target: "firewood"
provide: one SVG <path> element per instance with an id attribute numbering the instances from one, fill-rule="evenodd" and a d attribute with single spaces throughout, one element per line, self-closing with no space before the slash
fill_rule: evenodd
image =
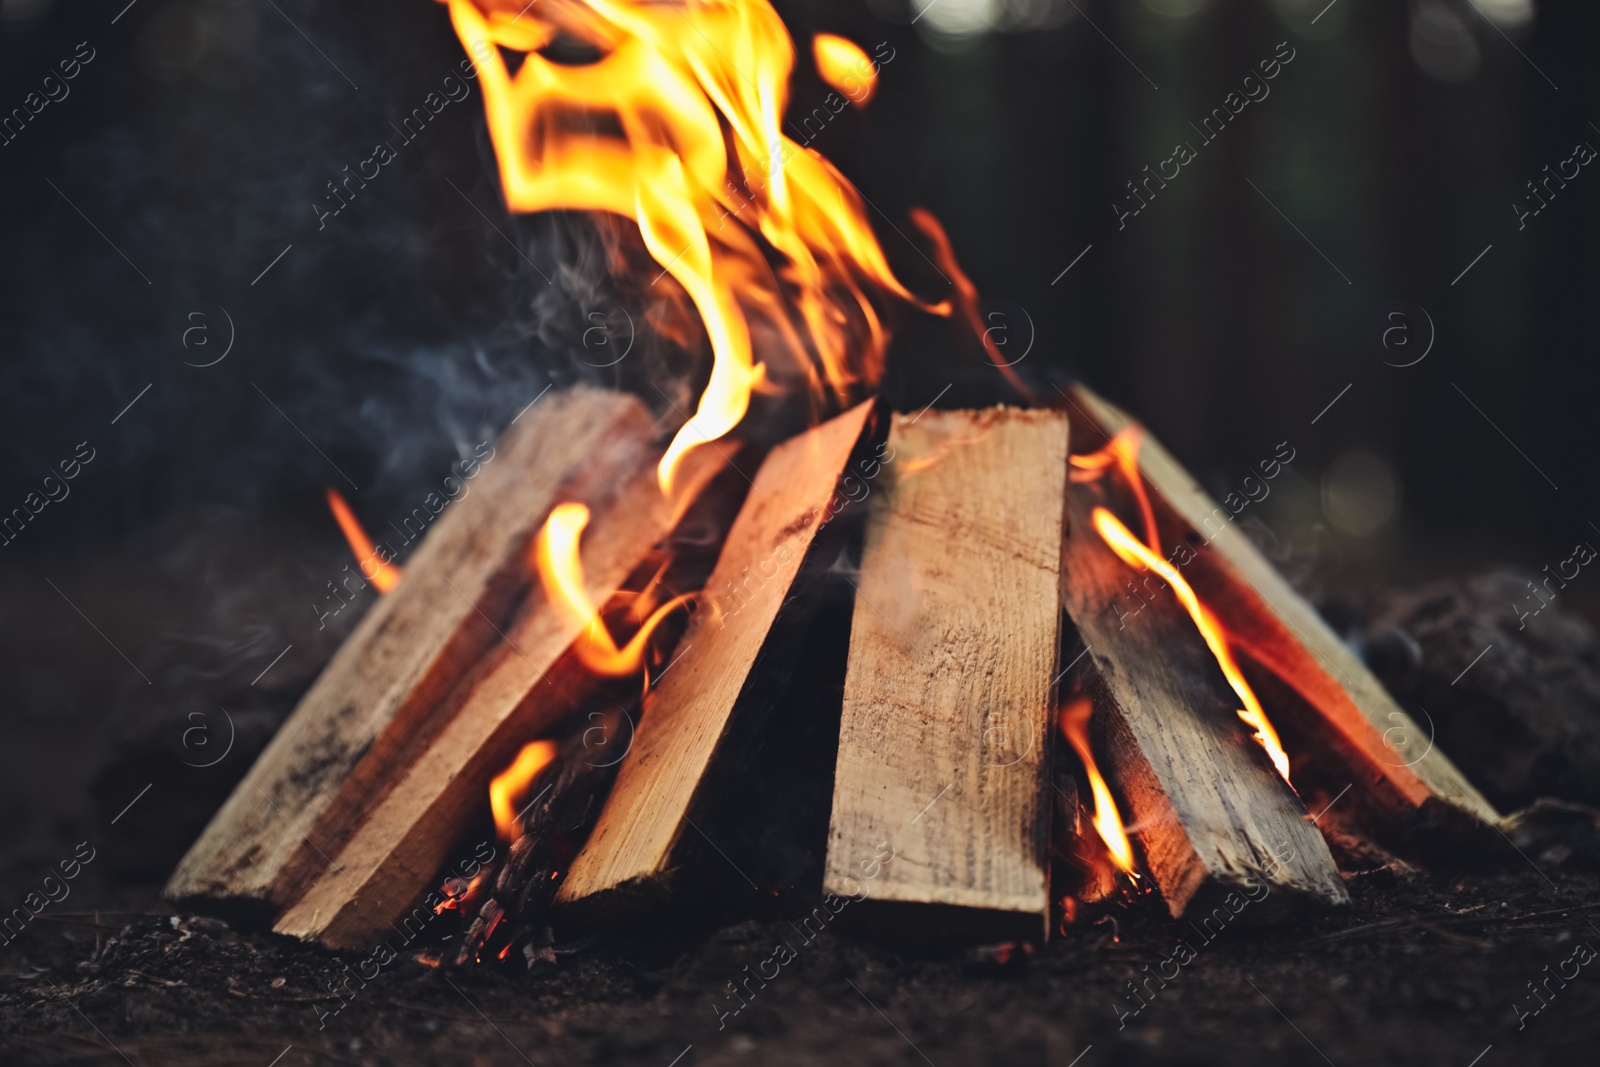
<path id="1" fill-rule="evenodd" d="M 445 724 L 427 747 L 389 769 L 395 781 L 307 890 L 276 922 L 275 931 L 337 948 L 371 948 L 434 884 L 437 872 L 481 808 L 491 778 L 511 762 L 520 745 L 543 734 L 602 689 L 613 700 L 627 701 L 636 681 L 599 682 L 568 649 L 578 631 L 571 621 L 552 607 L 542 586 L 534 587 L 505 636 L 440 703 L 435 716 Z M 710 449 L 690 456 L 678 475 L 675 501 L 664 497 L 657 486 L 656 450 L 635 452 L 631 468 L 601 467 L 585 471 L 583 497 L 593 513 L 581 546 L 581 562 L 593 602 L 603 603 L 671 530 L 687 499 L 693 499 L 720 467 Z"/>
<path id="2" fill-rule="evenodd" d="M 1101 502 L 1101 486 L 1074 483 L 1069 490 L 1069 533 L 1063 548 L 1063 598 L 1083 648 L 1070 651 L 1073 678 L 1095 705 L 1090 727 L 1097 751 L 1105 753 L 1104 771 L 1119 795 L 1148 870 L 1175 918 L 1189 909 L 1226 905 L 1230 913 L 1266 895 L 1338 903 L 1349 899 L 1328 849 L 1303 806 L 1235 713 L 1240 704 L 1188 614 L 1170 591 L 1133 603 L 1124 592 L 1136 572 L 1114 554 L 1091 523 L 1091 510 Z"/>
<path id="3" fill-rule="evenodd" d="M 556 902 L 571 914 L 590 915 L 658 899 L 669 889 L 673 873 L 698 846 L 697 823 L 715 791 L 716 762 L 730 759 L 728 738 L 741 721 L 758 720 L 770 707 L 795 651 L 794 629 L 815 607 L 809 572 L 832 563 L 823 530 L 840 526 L 836 517 L 878 472 L 878 460 L 857 454 L 870 435 L 876 403 L 868 402 L 775 448 L 764 462 L 729 533 L 700 605 L 675 659 L 647 699 L 634 744 L 619 768 L 617 781 L 593 831 L 558 891 Z"/>
<path id="4" fill-rule="evenodd" d="M 445 696 L 491 648 L 502 644 L 510 616 L 536 582 L 527 561 L 530 543 L 554 504 L 567 499 L 602 501 L 649 469 L 658 453 L 651 416 L 636 399 L 617 393 L 584 388 L 551 395 L 522 414 L 501 439 L 471 490 L 438 518 L 408 562 L 399 587 L 374 604 L 173 874 L 166 888 L 167 897 L 269 916 L 292 902 L 332 863 L 357 825 L 403 778 L 403 769 L 444 727 L 437 710 Z M 551 620 L 536 642 L 526 633 L 517 645 L 532 662 L 548 664 L 574 636 Z M 604 535 L 647 546 L 661 529 L 659 508 L 649 520 Z M 630 550 L 621 549 L 610 571 L 592 570 L 597 585 L 614 578 Z"/>
<path id="5" fill-rule="evenodd" d="M 1381 810 L 1387 822 L 1408 832 L 1439 825 L 1492 841 L 1500 815 L 1388 693 L 1365 665 L 1236 526 L 1229 512 L 1213 502 L 1171 454 L 1147 432 L 1141 436 L 1138 464 L 1161 516 L 1168 546 L 1186 540 L 1194 558 L 1181 568 L 1191 585 L 1223 622 L 1236 646 L 1291 687 L 1321 720 L 1302 724 L 1324 755 L 1341 759 L 1362 794 L 1360 802 Z M 1071 397 L 1084 422 L 1111 436 L 1135 423 L 1128 415 L 1079 385 Z"/>
<path id="6" fill-rule="evenodd" d="M 554 958 L 547 947 L 539 943 L 549 934 L 548 913 L 562 876 L 593 822 L 614 779 L 619 758 L 608 751 L 627 729 L 623 710 L 582 717 L 561 744 L 559 754 L 526 788 L 533 797 L 520 814 L 521 836 L 511 845 L 493 883 L 493 896 L 485 901 L 457 946 L 452 961 L 456 966 L 509 955 L 517 965 L 530 966 L 536 958 Z M 590 734 L 607 739 L 605 744 L 590 743 Z"/>
<path id="7" fill-rule="evenodd" d="M 1059 644 L 1059 584 L 1067 472 L 1068 420 L 1059 412 L 999 408 L 896 416 L 889 435 L 889 462 L 869 510 L 852 623 L 823 890 L 841 897 L 866 897 L 859 915 L 880 927 L 914 928 L 926 916 L 909 914 L 915 905 L 946 905 L 941 935 L 992 941 L 1013 937 L 1041 939 L 1047 932 L 1052 690 Z M 870 882 L 863 879 L 862 864 L 892 854 Z"/>

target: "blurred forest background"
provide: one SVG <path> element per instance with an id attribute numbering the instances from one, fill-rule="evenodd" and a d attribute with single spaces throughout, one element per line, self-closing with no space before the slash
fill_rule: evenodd
<path id="1" fill-rule="evenodd" d="M 1077 376 L 1135 412 L 1220 496 L 1288 442 L 1296 459 L 1244 518 L 1287 568 L 1323 590 L 1515 563 L 1534 574 L 1600 538 L 1593 463 L 1600 178 L 1571 161 L 1580 142 L 1600 148 L 1600 5 L 1578 0 L 786 0 L 777 4 L 798 43 L 792 119 L 826 105 L 808 50 L 812 33 L 839 32 L 888 59 L 871 107 L 833 116 L 812 143 L 864 191 L 891 261 L 926 293 L 932 276 L 905 235 L 908 208 L 925 205 L 944 222 L 1008 358 L 1044 393 Z M 506 217 L 476 91 L 445 109 L 344 211 L 320 222 L 314 204 L 462 59 L 443 6 L 424 0 L 315 4 L 307 0 L 0 0 L 0 116 L 42 91 L 59 96 L 0 137 L 0 511 L 10 511 L 84 441 L 95 459 L 0 555 L 0 715 L 17 730 L 4 759 L 15 784 L 0 813 L 34 817 L 25 786 L 33 776 L 90 773 L 87 753 L 142 707 L 180 707 L 200 681 L 246 688 L 264 667 L 286 682 L 314 673 L 357 612 L 321 630 L 313 607 L 347 558 L 321 494 L 335 484 L 373 527 L 406 511 L 548 384 L 589 378 L 644 388 L 649 360 L 600 369 L 580 342 L 594 306 L 621 299 L 592 273 L 593 248 L 559 220 Z M 997 379 L 946 326 L 906 315 L 891 355 L 891 393 L 902 407 L 975 403 L 1007 398 Z M 1210 144 L 1197 127 L 1268 60 L 1293 55 Z M 1182 144 L 1197 155 L 1134 216 L 1128 189 Z M 1562 597 L 1595 618 L 1600 579 L 1585 571 Z M 61 88 L 60 64 L 77 56 L 79 72 Z"/>

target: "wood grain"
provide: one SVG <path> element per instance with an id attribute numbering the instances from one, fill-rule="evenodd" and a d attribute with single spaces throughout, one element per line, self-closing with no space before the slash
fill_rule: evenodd
<path id="1" fill-rule="evenodd" d="M 1183 524 L 1184 530 L 1164 530 L 1169 544 L 1182 535 L 1194 546 L 1196 558 L 1182 569 L 1191 584 L 1222 620 L 1238 646 L 1295 690 L 1325 721 L 1329 743 L 1326 755 L 1348 760 L 1350 773 L 1366 794 L 1366 801 L 1385 808 L 1389 817 L 1416 829 L 1438 825 L 1475 833 L 1500 822 L 1500 814 L 1394 700 L 1360 660 L 1237 527 L 1228 511 L 1215 503 L 1157 439 L 1144 432 L 1138 464 L 1156 500 Z M 1079 385 L 1070 394 L 1085 423 L 1109 435 L 1135 423 L 1128 415 Z"/>
<path id="2" fill-rule="evenodd" d="M 399 586 L 374 604 L 177 868 L 165 890 L 168 899 L 220 904 L 268 917 L 293 901 L 339 852 L 360 820 L 400 778 L 395 769 L 428 744 L 442 725 L 434 713 L 447 693 L 501 638 L 511 613 L 533 584 L 525 562 L 529 544 L 554 504 L 571 496 L 574 486 L 628 480 L 656 454 L 652 418 L 638 400 L 618 393 L 583 388 L 544 397 L 505 432 L 466 495 L 443 511 L 409 559 Z"/>
<path id="3" fill-rule="evenodd" d="M 875 909 L 886 903 L 947 905 L 972 911 L 963 927 L 1038 939 L 1047 933 L 1051 693 L 1059 642 L 1059 568 L 1067 471 L 1068 421 L 1059 412 L 995 409 L 896 416 L 889 435 L 892 462 L 870 507 L 852 624 L 824 883 L 825 892 L 854 897 L 862 891 L 861 865 L 888 850 L 894 856 L 866 886 Z"/>
<path id="4" fill-rule="evenodd" d="M 1141 599 L 1129 595 L 1127 582 L 1138 574 L 1114 555 L 1090 523 L 1090 511 L 1101 500 L 1095 484 L 1072 484 L 1069 493 L 1069 533 L 1063 548 L 1064 602 L 1084 646 L 1068 684 L 1080 684 L 1095 705 L 1090 729 L 1105 757 L 1103 770 L 1120 800 L 1148 870 L 1175 918 L 1196 902 L 1205 907 L 1232 891 L 1252 898 L 1261 891 L 1340 904 L 1349 898 L 1323 838 L 1236 713 L 1238 702 L 1189 616 L 1170 590 L 1140 585 Z"/>
<path id="5" fill-rule="evenodd" d="M 441 703 L 438 715 L 444 723 L 436 738 L 412 759 L 390 769 L 396 782 L 300 900 L 285 911 L 274 927 L 277 933 L 318 941 L 331 948 L 366 949 L 385 937 L 432 884 L 475 817 L 480 817 L 491 778 L 510 764 L 520 746 L 540 736 L 571 710 L 592 684 L 592 676 L 566 652 L 578 633 L 572 622 L 551 607 L 541 586 L 535 585 L 506 635 Z M 663 496 L 657 485 L 655 450 L 640 451 L 630 471 L 599 464 L 568 485 L 564 499 L 582 499 L 592 514 L 579 550 L 592 603 L 605 603 L 656 544 L 670 534 L 676 517 L 720 468 L 709 449 L 691 455 L 679 470 L 674 501 Z"/>
<path id="6" fill-rule="evenodd" d="M 693 829 L 695 806 L 706 797 L 716 760 L 734 718 L 759 713 L 771 697 L 758 691 L 765 656 L 789 652 L 767 648 L 768 638 L 828 514 L 831 501 L 875 409 L 871 401 L 775 448 L 765 461 L 728 536 L 707 587 L 708 597 L 679 645 L 679 654 L 648 699 L 633 747 L 621 765 L 613 791 L 589 839 L 562 884 L 555 902 L 592 913 L 665 892 Z"/>

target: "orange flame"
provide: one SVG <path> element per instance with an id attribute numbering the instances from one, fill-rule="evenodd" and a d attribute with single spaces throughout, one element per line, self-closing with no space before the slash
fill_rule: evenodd
<path id="1" fill-rule="evenodd" d="M 947 272 L 952 284 L 955 309 L 963 322 L 978 339 L 988 359 L 1019 394 L 1034 403 L 1039 398 L 1004 358 L 992 336 L 992 328 L 985 326 L 981 315 L 978 289 L 959 265 L 947 233 L 934 215 L 921 208 L 913 208 L 910 213 L 912 223 L 927 236 L 934 246 L 934 259 L 940 271 Z"/>
<path id="2" fill-rule="evenodd" d="M 1139 427 L 1130 425 L 1114 435 L 1105 446 L 1093 453 L 1073 455 L 1068 458 L 1073 468 L 1073 480 L 1087 480 L 1099 477 L 1106 467 L 1115 464 L 1134 493 L 1137 500 L 1145 530 L 1145 543 L 1158 554 L 1161 548 L 1159 532 L 1153 509 L 1138 466 L 1138 455 L 1143 434 Z"/>
<path id="3" fill-rule="evenodd" d="M 689 449 L 729 433 L 747 413 L 751 391 L 768 376 L 752 350 L 752 314 L 768 326 L 815 389 L 843 396 L 880 378 L 887 331 L 865 287 L 924 306 L 893 276 L 854 187 L 822 156 L 781 132 L 795 50 L 787 30 L 767 0 L 542 0 L 446 0 L 457 35 L 475 61 L 506 202 L 512 211 L 583 210 L 609 213 L 636 221 L 651 258 L 683 287 L 704 325 L 714 358 L 710 378 L 693 415 L 677 433 L 657 467 L 662 486 L 670 492 L 678 465 Z M 589 49 L 593 62 L 557 62 L 543 52 L 558 39 Z M 501 50 L 523 54 L 513 76 Z M 803 342 L 790 315 L 805 329 Z"/>
<path id="4" fill-rule="evenodd" d="M 1254 693 L 1242 675 L 1229 647 L 1222 626 L 1212 612 L 1201 603 L 1196 593 L 1174 566 L 1160 556 L 1159 552 L 1142 543 L 1107 509 L 1096 506 L 1091 517 L 1096 530 L 1118 557 L 1131 566 L 1142 566 L 1154 571 L 1171 586 L 1197 627 L 1231 687 L 1245 707 L 1237 712 L 1240 718 L 1255 730 L 1254 738 L 1266 751 L 1274 766 L 1285 781 L 1289 782 L 1289 760 L 1274 729 Z"/>
<path id="5" fill-rule="evenodd" d="M 1079 756 L 1089 781 L 1094 807 L 1092 822 L 1116 866 L 1124 872 L 1135 876 L 1131 845 L 1110 790 L 1093 757 L 1087 731 L 1087 724 L 1093 708 L 1087 699 L 1078 699 L 1060 711 L 1059 728 Z"/>
<path id="6" fill-rule="evenodd" d="M 813 37 L 813 56 L 819 74 L 823 80 L 841 93 L 857 107 L 864 107 L 874 95 L 877 82 L 877 67 L 862 49 L 851 40 L 837 35 L 822 33 Z"/>
<path id="7" fill-rule="evenodd" d="M 358 568 L 364 577 L 381 593 L 386 593 L 393 589 L 401 578 L 401 568 L 378 559 L 375 547 L 344 499 L 334 488 L 328 487 L 326 491 L 328 505 L 358 562 Z M 374 573 L 368 574 L 366 568 L 368 564 L 374 565 Z"/>
<path id="8" fill-rule="evenodd" d="M 540 533 L 536 545 L 536 564 L 544 586 L 553 604 L 567 619 L 578 623 L 583 628 L 574 647 L 581 662 L 597 674 L 620 677 L 637 672 L 652 632 L 667 615 L 690 599 L 688 593 L 668 600 L 647 617 L 624 648 L 618 649 L 586 590 L 578 544 L 590 517 L 588 507 L 578 503 L 563 503 L 554 509 Z"/>
<path id="9" fill-rule="evenodd" d="M 514 805 L 538 774 L 555 758 L 558 748 L 552 740 L 540 740 L 525 745 L 511 765 L 492 780 L 489 789 L 491 811 L 499 836 L 509 844 L 522 836 L 522 827 Z"/>

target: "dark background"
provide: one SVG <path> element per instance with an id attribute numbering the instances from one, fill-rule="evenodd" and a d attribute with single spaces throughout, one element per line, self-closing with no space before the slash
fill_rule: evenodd
<path id="1" fill-rule="evenodd" d="M 863 189 L 889 257 L 921 291 L 937 296 L 905 215 L 922 204 L 944 221 L 1008 356 L 1044 395 L 1076 375 L 1133 410 L 1217 493 L 1226 493 L 1287 440 L 1297 458 L 1246 520 L 1311 585 L 1418 579 L 1510 561 L 1536 573 L 1599 534 L 1591 473 L 1596 200 L 1588 167 L 1520 232 L 1513 203 L 1581 140 L 1600 146 L 1595 79 L 1600 10 L 1585 2 L 1317 0 L 940 0 L 920 16 L 897 1 L 778 5 L 800 46 L 791 115 L 807 114 L 827 93 L 809 65 L 809 35 L 823 29 L 894 49 L 870 109 L 841 113 L 813 143 Z M 291 686 L 314 674 L 358 611 L 319 630 L 314 605 L 349 558 L 321 500 L 323 485 L 339 486 L 371 527 L 403 513 L 548 384 L 589 379 L 689 395 L 694 375 L 656 344 L 609 370 L 581 343 L 591 309 L 626 301 L 596 270 L 597 245 L 581 220 L 508 218 L 500 202 L 478 94 L 450 106 L 323 229 L 312 204 L 460 62 L 444 7 L 425 1 L 316 4 L 294 0 L 5 0 L 0 5 L 0 107 L 9 113 L 85 41 L 96 58 L 0 151 L 0 240 L 0 511 L 10 511 L 84 441 L 96 458 L 0 555 L 4 823 L 21 841 L 7 858 L 29 870 L 28 833 L 80 815 L 32 786 L 88 778 L 126 723 L 216 691 Z M 948 325 L 905 315 L 891 357 L 890 393 L 903 408 L 983 402 L 1006 397 L 995 376 Z M 1285 40 L 1296 58 L 1148 207 L 1119 230 L 1112 204 L 1196 124 Z M 1377 344 L 1390 310 L 1404 306 L 1410 348 Z M 1600 602 L 1600 580 L 1584 572 L 1563 596 L 1581 610 Z"/>

